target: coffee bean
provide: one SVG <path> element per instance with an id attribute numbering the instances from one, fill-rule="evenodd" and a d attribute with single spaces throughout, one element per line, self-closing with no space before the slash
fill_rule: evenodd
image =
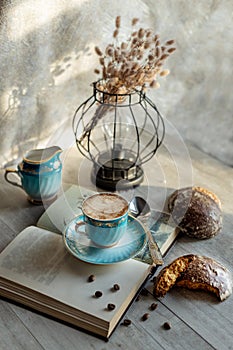
<path id="1" fill-rule="evenodd" d="M 146 288 L 143 288 L 141 291 L 141 295 L 146 296 L 148 296 L 149 292 Z"/>
<path id="2" fill-rule="evenodd" d="M 119 284 L 114 284 L 113 289 L 115 291 L 121 290 L 120 289 L 120 288 Z"/>
<path id="3" fill-rule="evenodd" d="M 163 325 L 164 329 L 168 330 L 171 329 L 171 324 L 169 322 L 165 322 Z"/>
<path id="4" fill-rule="evenodd" d="M 123 324 L 125 326 L 129 326 L 131 324 L 131 320 L 129 319 L 124 319 Z"/>
<path id="5" fill-rule="evenodd" d="M 115 305 L 111 303 L 110 302 L 107 306 L 108 310 L 110 310 L 111 311 L 115 309 Z"/>
<path id="6" fill-rule="evenodd" d="M 152 310 L 155 310 L 157 308 L 158 304 L 156 303 L 152 303 L 150 306 L 151 311 Z"/>
<path id="7" fill-rule="evenodd" d="M 95 294 L 96 297 L 98 298 L 102 296 L 104 294 L 100 291 L 96 291 Z"/>
<path id="8" fill-rule="evenodd" d="M 88 278 L 88 282 L 93 282 L 95 279 L 96 278 L 95 275 L 90 275 Z"/>
<path id="9" fill-rule="evenodd" d="M 150 317 L 150 314 L 149 313 L 145 313 L 142 317 L 142 320 L 145 321 Z"/>

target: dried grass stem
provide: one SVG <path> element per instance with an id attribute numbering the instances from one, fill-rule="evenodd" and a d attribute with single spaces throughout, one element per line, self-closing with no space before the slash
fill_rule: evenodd
<path id="1" fill-rule="evenodd" d="M 144 89 L 146 86 L 158 88 L 159 84 L 157 80 L 157 76 L 162 77 L 169 75 L 169 69 L 161 69 L 167 59 L 176 49 L 174 46 L 175 40 L 168 40 L 161 46 L 159 34 L 153 34 L 153 32 L 150 28 L 146 29 L 141 27 L 138 29 L 133 31 L 127 41 L 119 43 L 119 33 L 121 25 L 121 17 L 117 16 L 115 19 L 115 28 L 113 32 L 114 43 L 108 44 L 103 53 L 102 51 L 97 45 L 94 50 L 99 57 L 99 62 L 101 66 L 100 70 L 96 68 L 95 73 L 100 72 L 102 80 L 98 87 L 103 91 L 110 93 L 119 93 L 119 91 L 123 91 L 127 93 L 139 88 Z M 131 22 L 132 26 L 135 27 L 138 23 L 139 19 L 134 17 Z"/>

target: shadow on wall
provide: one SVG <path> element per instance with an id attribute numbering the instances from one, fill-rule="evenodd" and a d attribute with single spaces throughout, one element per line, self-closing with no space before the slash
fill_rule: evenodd
<path id="1" fill-rule="evenodd" d="M 0 37 L 1 41 L 0 58 L 1 71 L 0 98 L 0 166 L 5 166 L 18 161 L 26 150 L 42 146 L 44 141 L 49 142 L 51 135 L 60 128 L 71 128 L 71 122 L 75 108 L 82 100 L 82 96 L 77 96 L 77 87 L 79 83 L 79 89 L 84 94 L 89 85 L 80 89 L 81 84 L 87 80 L 86 75 L 93 71 L 93 50 L 87 39 L 80 34 L 86 24 L 81 15 L 80 6 L 85 6 L 85 1 L 71 1 L 70 5 L 60 1 L 45 2 L 41 7 L 41 1 L 31 1 L 21 1 L 14 5 L 9 1 L 4 1 L 1 6 Z M 85 13 L 85 8 L 81 11 Z M 53 140 L 57 138 L 53 136 Z"/>

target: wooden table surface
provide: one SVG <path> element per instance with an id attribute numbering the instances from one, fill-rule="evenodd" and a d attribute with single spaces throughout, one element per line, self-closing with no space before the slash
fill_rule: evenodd
<path id="1" fill-rule="evenodd" d="M 101 349 L 143 349 L 148 350 L 157 349 L 233 349 L 233 295 L 221 303 L 213 294 L 176 288 L 170 291 L 163 299 L 155 300 L 151 294 L 141 296 L 140 301 L 134 302 L 126 315 L 133 323 L 127 327 L 119 325 L 108 342 L 87 334 L 53 319 L 47 317 L 5 300 L 0 300 L 0 350 L 28 350 Z M 180 154 L 178 148 L 171 149 L 163 147 L 156 156 L 144 166 L 145 174 L 145 179 L 141 186 L 123 193 L 130 197 L 138 193 L 142 194 L 149 202 L 152 208 L 160 209 L 169 193 L 175 189 L 193 184 L 208 188 L 214 192 L 221 200 L 223 207 L 223 229 L 220 234 L 210 240 L 196 240 L 186 237 L 179 237 L 176 243 L 165 258 L 165 265 L 180 255 L 191 253 L 209 256 L 214 258 L 233 271 L 233 203 L 232 199 L 233 181 L 233 169 L 224 165 L 189 145 L 187 150 L 184 146 Z M 30 225 L 35 225 L 38 219 L 44 210 L 44 206 L 33 206 L 27 201 L 25 193 L 20 189 L 8 184 L 4 179 L 4 171 L 0 175 L 0 251 L 23 229 Z M 93 188 L 90 178 L 91 163 L 86 160 L 81 159 L 76 148 L 63 152 L 63 181 Z M 155 311 L 150 311 L 149 307 L 153 301 L 159 304 Z M 142 314 L 150 312 L 150 317 L 145 321 L 141 320 Z M 172 325 L 170 330 L 165 330 L 163 326 L 164 322 L 168 322 Z M 152 291 L 152 282 L 148 282 L 147 290 Z"/>

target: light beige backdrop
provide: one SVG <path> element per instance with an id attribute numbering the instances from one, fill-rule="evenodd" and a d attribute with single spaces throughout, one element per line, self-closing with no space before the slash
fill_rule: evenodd
<path id="1" fill-rule="evenodd" d="M 171 74 L 161 81 L 161 89 L 149 91 L 149 95 L 160 111 L 180 134 L 184 140 L 188 139 L 201 149 L 228 164 L 233 165 L 233 130 L 232 63 L 233 53 L 232 38 L 233 2 L 229 0 L 120 0 L 114 1 L 95 0 L 2 0 L 0 10 L 0 167 L 17 162 L 28 149 L 55 144 L 65 148 L 75 143 L 71 128 L 73 114 L 78 105 L 92 94 L 91 83 L 97 78 L 93 71 L 99 63 L 93 49 L 96 44 L 101 48 L 111 41 L 115 15 L 122 15 L 122 33 L 129 33 L 131 17 L 139 17 L 141 25 L 146 28 L 151 27 L 155 32 L 160 33 L 162 40 L 176 38 L 177 52 L 167 61 L 166 68 L 171 69 Z"/>

